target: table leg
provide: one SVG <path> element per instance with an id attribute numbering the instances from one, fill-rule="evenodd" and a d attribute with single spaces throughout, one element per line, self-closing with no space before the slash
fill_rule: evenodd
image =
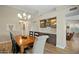
<path id="1" fill-rule="evenodd" d="M 22 45 L 20 48 L 20 52 L 23 53 L 24 51 L 24 47 Z"/>

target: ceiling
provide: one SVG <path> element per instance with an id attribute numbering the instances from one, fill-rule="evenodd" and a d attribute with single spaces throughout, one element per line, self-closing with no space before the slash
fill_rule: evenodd
<path id="1" fill-rule="evenodd" d="M 56 9 L 57 5 L 9 5 L 12 7 L 17 8 L 21 10 L 25 11 L 32 14 L 33 15 L 40 15 L 53 11 L 57 10 Z"/>

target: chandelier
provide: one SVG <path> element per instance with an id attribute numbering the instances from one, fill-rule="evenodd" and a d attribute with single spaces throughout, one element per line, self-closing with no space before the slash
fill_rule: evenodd
<path id="1" fill-rule="evenodd" d="M 29 15 L 25 13 L 22 14 L 18 13 L 19 22 L 22 34 L 21 34 L 23 37 L 29 34 L 27 33 L 29 32 L 28 29 L 29 22 L 28 21 L 31 17 L 30 13 Z"/>
<path id="2" fill-rule="evenodd" d="M 30 13 L 29 15 L 25 15 L 27 14 L 25 13 L 22 14 L 18 13 L 18 18 L 23 21 L 29 20 L 31 17 Z"/>

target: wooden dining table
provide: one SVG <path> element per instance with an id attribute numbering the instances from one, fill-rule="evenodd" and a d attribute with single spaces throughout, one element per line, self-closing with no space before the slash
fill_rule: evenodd
<path id="1" fill-rule="evenodd" d="M 26 36 L 26 38 L 22 38 L 22 36 L 21 35 L 17 35 L 16 38 L 16 43 L 19 45 L 20 49 L 20 53 L 23 53 L 25 48 L 29 47 L 30 45 L 34 45 L 33 44 L 35 40 L 36 39 L 32 36 Z"/>

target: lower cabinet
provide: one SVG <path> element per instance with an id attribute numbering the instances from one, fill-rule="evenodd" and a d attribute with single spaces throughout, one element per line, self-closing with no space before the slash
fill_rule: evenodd
<path id="1" fill-rule="evenodd" d="M 56 35 L 54 34 L 49 34 L 49 39 L 48 37 L 47 42 L 52 44 L 56 46 Z"/>
<path id="2" fill-rule="evenodd" d="M 46 42 L 50 43 L 51 44 L 56 45 L 56 34 L 45 33 L 41 32 L 31 31 L 30 32 L 34 33 L 35 38 L 37 35 L 37 37 L 40 36 L 44 35 L 48 35 L 49 37 Z"/>

